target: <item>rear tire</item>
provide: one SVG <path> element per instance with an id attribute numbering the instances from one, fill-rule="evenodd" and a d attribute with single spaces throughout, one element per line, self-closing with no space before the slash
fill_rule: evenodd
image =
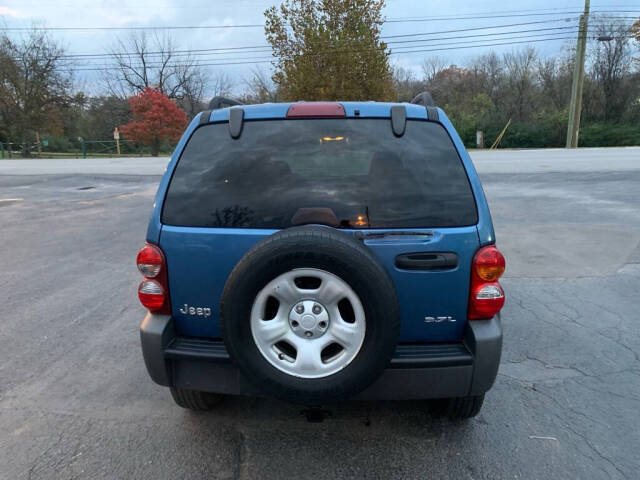
<path id="1" fill-rule="evenodd" d="M 475 417 L 480 411 L 484 400 L 485 394 L 474 396 L 460 397 L 436 400 L 432 402 L 431 410 L 433 415 L 439 417 L 446 417 L 452 420 L 463 420 Z"/>
<path id="2" fill-rule="evenodd" d="M 183 408 L 195 411 L 206 411 L 210 410 L 222 400 L 223 396 L 207 392 L 183 389 L 170 387 L 171 394 L 176 404 Z"/>

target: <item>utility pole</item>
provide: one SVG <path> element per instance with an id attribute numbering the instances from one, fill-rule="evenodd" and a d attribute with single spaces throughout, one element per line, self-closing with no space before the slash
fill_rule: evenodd
<path id="1" fill-rule="evenodd" d="M 580 16 L 578 37 L 574 67 L 574 72 L 572 85 L 567 134 L 566 148 L 577 148 L 582 102 L 582 94 L 584 78 L 584 71 L 589 12 L 590 6 L 590 0 L 585 0 L 584 13 Z"/>

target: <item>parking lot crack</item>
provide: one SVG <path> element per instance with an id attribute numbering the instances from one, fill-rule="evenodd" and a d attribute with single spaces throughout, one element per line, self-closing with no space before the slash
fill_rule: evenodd
<path id="1" fill-rule="evenodd" d="M 625 479 L 629 478 L 624 471 L 623 471 L 617 466 L 615 462 L 601 452 L 586 435 L 576 430 L 571 423 L 567 421 L 566 416 L 553 412 L 552 415 L 570 432 L 583 440 L 589 449 L 591 451 L 601 459 L 611 466 Z M 556 399 L 549 394 L 539 389 L 535 389 L 535 391 L 551 401 L 562 410 L 568 410 L 574 414 L 582 417 L 591 422 L 597 423 L 608 428 L 608 424 L 596 420 L 591 416 L 585 414 L 585 413 L 562 404 Z"/>
<path id="2" fill-rule="evenodd" d="M 247 469 L 248 465 L 247 460 L 247 456 L 246 437 L 243 432 L 236 428 L 238 436 L 237 455 L 237 462 L 235 468 L 234 474 L 233 476 L 234 480 L 242 480 L 250 478 Z"/>

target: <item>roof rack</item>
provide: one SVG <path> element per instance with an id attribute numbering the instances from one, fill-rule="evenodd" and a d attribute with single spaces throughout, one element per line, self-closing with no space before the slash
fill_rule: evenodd
<path id="1" fill-rule="evenodd" d="M 415 96 L 411 102 L 412 104 L 416 104 L 421 105 L 427 107 L 436 107 L 436 105 L 430 93 L 426 91 Z"/>
<path id="2" fill-rule="evenodd" d="M 209 103 L 209 109 L 212 110 L 224 108 L 238 105 L 242 105 L 242 103 L 236 100 L 235 100 L 220 96 L 215 96 Z"/>

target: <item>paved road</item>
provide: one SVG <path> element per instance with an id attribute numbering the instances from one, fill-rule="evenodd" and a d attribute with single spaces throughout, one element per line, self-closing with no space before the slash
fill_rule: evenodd
<path id="1" fill-rule="evenodd" d="M 557 149 L 529 150 L 477 150 L 470 153 L 480 173 L 530 173 L 553 172 L 615 172 L 640 170 L 640 147 L 624 147 L 620 148 L 586 148 L 573 150 Z M 151 158 L 133 157 L 99 159 L 56 159 L 0 160 L 0 175 L 80 174 L 91 175 L 110 175 L 114 174 L 133 175 L 162 175 L 169 160 L 168 157 Z"/>
<path id="2" fill-rule="evenodd" d="M 134 296 L 138 278 L 133 259 L 143 239 L 154 190 L 160 177 L 72 173 L 45 176 L 40 169 L 11 175 L 0 161 L 0 303 L 3 307 L 0 362 L 0 479 L 42 478 L 438 478 L 473 479 L 518 478 L 636 478 L 640 463 L 638 412 L 640 408 L 640 335 L 638 313 L 640 304 L 640 169 L 621 167 L 638 149 L 573 151 L 593 156 L 591 160 L 554 159 L 563 152 L 550 152 L 544 162 L 561 161 L 551 173 L 539 168 L 516 174 L 510 161 L 530 166 L 532 152 L 511 152 L 508 166 L 502 158 L 476 158 L 493 212 L 499 245 L 508 258 L 508 269 L 504 284 L 509 297 L 504 310 L 505 346 L 499 376 L 479 417 L 463 425 L 431 418 L 422 402 L 345 403 L 333 409 L 333 417 L 321 424 L 308 424 L 298 415 L 298 408 L 273 401 L 242 398 L 226 402 L 215 412 L 199 416 L 174 406 L 166 390 L 151 383 L 144 369 L 138 345 L 138 325 L 144 313 Z M 483 162 L 494 162 L 491 171 L 483 170 Z"/>

